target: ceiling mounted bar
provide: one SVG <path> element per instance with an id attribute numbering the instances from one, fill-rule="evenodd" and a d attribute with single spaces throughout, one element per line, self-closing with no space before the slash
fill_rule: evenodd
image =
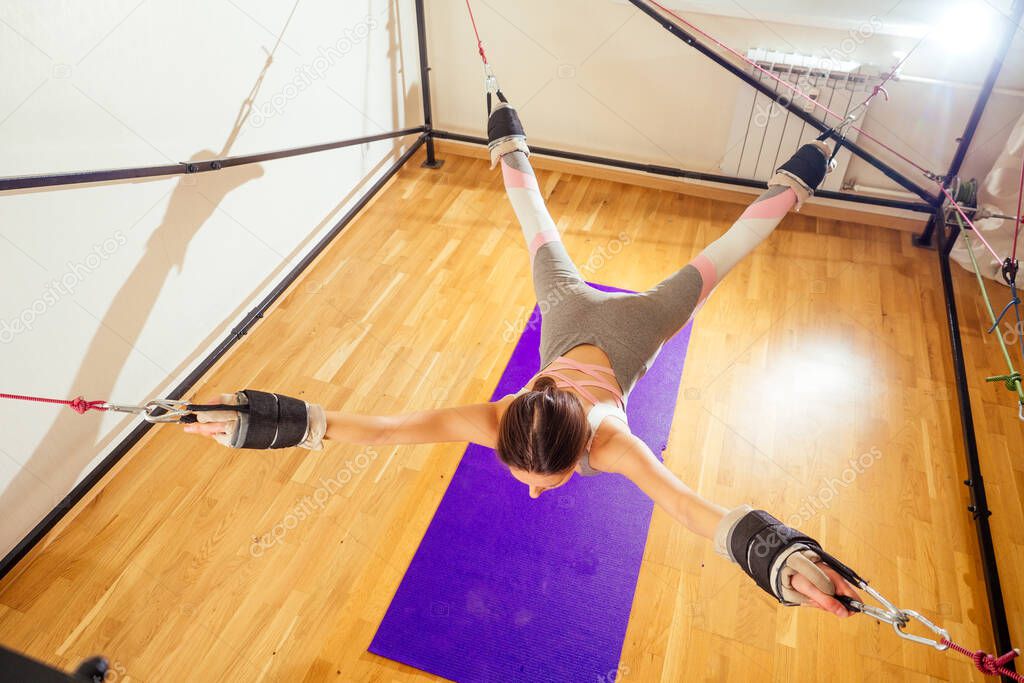
<path id="1" fill-rule="evenodd" d="M 533 154 L 589 163 L 671 177 L 718 183 L 764 190 L 768 184 L 758 180 L 716 174 L 605 157 L 571 151 L 534 146 L 529 147 Z M 935 209 L 929 204 L 896 199 L 871 197 L 842 192 L 819 190 L 814 193 L 815 197 L 931 214 Z M 485 146 L 488 142 L 485 138 L 440 130 L 433 130 L 433 136 L 437 138 Z"/>
<path id="2" fill-rule="evenodd" d="M 820 132 L 832 132 L 832 127 L 805 111 L 790 99 L 781 97 L 770 87 L 724 57 L 687 31 L 664 16 L 656 9 L 642 0 L 628 0 L 635 6 L 656 21 L 672 34 L 733 74 Z M 845 139 L 842 144 L 854 154 L 873 166 L 899 185 L 920 197 L 931 206 L 938 206 L 941 201 L 940 195 L 931 193 L 856 143 Z M 830 136 L 838 140 L 842 134 L 833 131 Z"/>
<path id="3" fill-rule="evenodd" d="M 0 191 L 111 181 L 216 171 L 225 168 L 336 149 L 426 132 L 424 125 L 394 131 L 333 142 L 292 148 L 269 152 L 207 160 L 150 166 L 9 177 L 0 177 Z"/>

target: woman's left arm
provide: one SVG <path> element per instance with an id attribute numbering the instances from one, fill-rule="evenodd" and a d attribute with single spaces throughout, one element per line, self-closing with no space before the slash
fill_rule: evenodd
<path id="1" fill-rule="evenodd" d="M 602 447 L 617 454 L 605 471 L 621 474 L 629 479 L 677 521 L 693 532 L 714 542 L 717 551 L 736 563 L 764 589 L 785 604 L 808 604 L 844 618 L 851 613 L 833 596 L 837 594 L 860 600 L 853 588 L 831 567 L 820 561 L 820 557 L 814 550 L 819 548 L 815 541 L 782 524 L 762 511 L 755 511 L 749 508 L 737 508 L 731 511 L 701 496 L 685 484 L 662 463 L 640 439 L 629 433 L 618 433 Z M 752 528 L 761 529 L 743 541 L 757 553 L 748 553 L 744 563 L 737 562 L 723 537 L 727 537 L 734 543 Z M 756 558 L 763 550 L 771 554 L 770 560 Z M 780 583 L 785 585 L 787 590 L 780 589 Z"/>
<path id="2" fill-rule="evenodd" d="M 710 540 L 714 538 L 715 530 L 727 512 L 727 509 L 701 496 L 683 482 L 655 457 L 643 441 L 631 434 L 620 433 L 610 439 L 604 447 L 619 454 L 607 471 L 621 474 L 630 480 L 677 521 L 696 534 Z"/>

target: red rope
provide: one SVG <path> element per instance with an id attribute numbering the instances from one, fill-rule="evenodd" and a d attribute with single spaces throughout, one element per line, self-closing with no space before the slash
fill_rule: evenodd
<path id="1" fill-rule="evenodd" d="M 947 639 L 942 639 L 942 643 L 951 649 L 972 659 L 976 668 L 984 674 L 994 676 L 1005 676 L 1019 682 L 1024 683 L 1024 676 L 1004 667 L 1020 654 L 1018 650 L 1014 649 L 1007 653 L 998 657 L 988 654 L 982 650 L 972 651 Z"/>
<path id="2" fill-rule="evenodd" d="M 470 2 L 470 0 L 466 0 L 466 5 L 477 42 L 478 46 L 478 50 L 482 60 L 485 65 L 489 63 L 488 62 L 483 43 L 479 34 Z"/>
<path id="3" fill-rule="evenodd" d="M 105 411 L 108 409 L 104 407 L 105 401 L 86 401 L 83 397 L 79 396 L 72 400 L 53 399 L 49 398 L 0 393 L 0 399 L 11 399 L 65 405 L 70 407 L 78 413 L 83 414 L 89 410 Z"/>

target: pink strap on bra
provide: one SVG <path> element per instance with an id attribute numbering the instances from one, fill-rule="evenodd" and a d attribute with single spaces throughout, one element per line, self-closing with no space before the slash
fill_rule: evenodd
<path id="1" fill-rule="evenodd" d="M 595 404 L 599 403 L 598 399 L 584 387 L 591 387 L 604 389 L 615 395 L 616 400 L 620 407 L 625 407 L 621 392 L 614 378 L 614 372 L 605 367 L 594 364 L 584 363 L 567 358 L 561 357 L 556 359 L 541 373 L 556 379 L 556 386 L 561 386 L 559 380 L 575 389 L 590 402 Z M 594 381 L 575 381 L 557 371 L 561 369 L 572 369 L 582 372 L 590 377 Z M 594 372 L 605 374 L 607 378 L 595 376 Z"/>

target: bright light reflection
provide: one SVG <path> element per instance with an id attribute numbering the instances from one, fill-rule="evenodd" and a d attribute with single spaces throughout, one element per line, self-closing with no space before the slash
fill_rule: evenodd
<path id="1" fill-rule="evenodd" d="M 930 38 L 940 43 L 945 49 L 958 54 L 964 54 L 992 44 L 996 40 L 998 29 L 994 10 L 984 2 L 974 0 L 956 4 L 946 11 L 935 26 Z"/>

